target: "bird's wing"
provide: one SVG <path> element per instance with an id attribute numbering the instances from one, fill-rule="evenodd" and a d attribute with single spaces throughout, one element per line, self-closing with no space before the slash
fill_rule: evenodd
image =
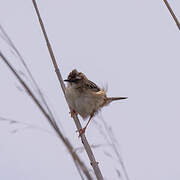
<path id="1" fill-rule="evenodd" d="M 85 88 L 88 88 L 96 92 L 100 91 L 100 89 L 96 84 L 89 80 L 86 82 L 85 82 L 84 86 L 85 84 Z"/>

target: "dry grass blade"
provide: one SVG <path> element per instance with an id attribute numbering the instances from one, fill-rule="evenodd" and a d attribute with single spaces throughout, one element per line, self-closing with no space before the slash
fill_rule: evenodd
<path id="1" fill-rule="evenodd" d="M 119 162 L 121 166 L 126 179 L 126 180 L 130 180 L 128 173 L 125 166 L 122 158 L 119 152 L 117 145 L 118 143 L 115 137 L 114 136 L 112 129 L 108 126 L 104 119 L 102 117 L 102 121 L 106 131 L 110 139 L 111 143 L 111 145 L 118 159 L 118 163 Z"/>
<path id="2" fill-rule="evenodd" d="M 31 72 L 25 62 L 25 61 L 16 47 L 6 32 L 2 26 L 0 24 L 0 29 L 3 35 L 2 36 L 2 37 L 14 51 L 17 55 L 19 58 L 19 59 L 23 65 L 27 72 L 31 80 L 39 95 L 43 103 L 51 116 L 51 117 L 55 122 L 53 115 L 53 114 L 50 109 L 44 97 L 42 92 L 41 91 L 34 78 Z M 23 71 L 22 73 L 24 74 Z"/>
<path id="3" fill-rule="evenodd" d="M 73 147 L 67 138 L 63 136 L 62 132 L 60 130 L 55 122 L 49 115 L 40 103 L 34 94 L 24 81 L 18 74 L 11 64 L 9 62 L 2 53 L 0 50 L 0 56 L 4 62 L 15 76 L 19 81 L 21 84 L 25 89 L 28 94 L 32 99 L 36 105 L 37 105 L 40 110 L 44 115 L 53 129 L 54 129 L 58 136 L 63 142 L 67 148 L 71 155 L 74 161 L 78 162 L 78 163 L 81 168 L 81 169 L 86 176 L 88 180 L 92 180 L 92 178 L 90 174 L 89 173 L 88 169 L 85 164 L 84 164 L 76 153 L 73 149 L 74 149 Z"/>
<path id="4" fill-rule="evenodd" d="M 17 131 L 24 129 L 22 130 L 29 128 L 37 129 L 50 134 L 53 135 L 51 131 L 50 133 L 50 131 L 39 126 L 35 125 L 29 123 L 16 120 L 2 117 L 0 115 L 0 121 L 3 121 L 10 124 L 16 124 L 26 126 L 24 128 L 18 129 L 18 128 L 14 130 L 17 132 L 19 132 Z"/>
<path id="5" fill-rule="evenodd" d="M 65 98 L 66 98 L 65 90 L 65 86 L 59 69 L 53 52 L 52 48 L 47 35 L 44 25 L 39 12 L 37 5 L 35 0 L 32 0 L 36 13 L 38 17 L 39 22 L 47 45 L 51 58 L 53 64 L 60 84 L 64 94 Z M 91 164 L 95 173 L 96 176 L 98 180 L 103 180 L 103 177 L 98 165 L 98 161 L 97 163 L 96 160 L 94 156 L 90 146 L 84 134 L 81 137 L 82 142 L 87 153 Z M 79 121 L 79 120 L 75 114 L 73 117 L 75 123 L 78 130 L 82 129 L 81 125 Z"/>

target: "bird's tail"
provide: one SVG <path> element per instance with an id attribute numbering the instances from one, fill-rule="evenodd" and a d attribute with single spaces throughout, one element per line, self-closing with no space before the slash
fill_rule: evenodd
<path id="1" fill-rule="evenodd" d="M 113 101 L 126 99 L 129 97 L 108 97 L 107 100 L 107 104 L 111 103 Z"/>

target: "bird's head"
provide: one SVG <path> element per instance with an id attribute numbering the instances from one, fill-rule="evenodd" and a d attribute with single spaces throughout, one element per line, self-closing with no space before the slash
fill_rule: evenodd
<path id="1" fill-rule="evenodd" d="M 68 78 L 63 81 L 65 81 L 70 83 L 71 84 L 78 84 L 84 80 L 87 79 L 85 75 L 83 73 L 79 72 L 75 69 L 73 71 L 69 73 Z"/>

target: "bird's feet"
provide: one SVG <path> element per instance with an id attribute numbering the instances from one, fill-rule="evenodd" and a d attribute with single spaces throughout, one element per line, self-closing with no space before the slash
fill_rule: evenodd
<path id="1" fill-rule="evenodd" d="M 81 137 L 83 133 L 84 135 L 86 128 L 87 127 L 85 127 L 81 129 L 76 131 L 77 132 L 79 132 L 79 136 L 77 137 Z"/>
<path id="2" fill-rule="evenodd" d="M 74 109 L 70 109 L 69 115 L 70 113 L 72 118 L 74 115 L 78 115 L 78 114 Z"/>

